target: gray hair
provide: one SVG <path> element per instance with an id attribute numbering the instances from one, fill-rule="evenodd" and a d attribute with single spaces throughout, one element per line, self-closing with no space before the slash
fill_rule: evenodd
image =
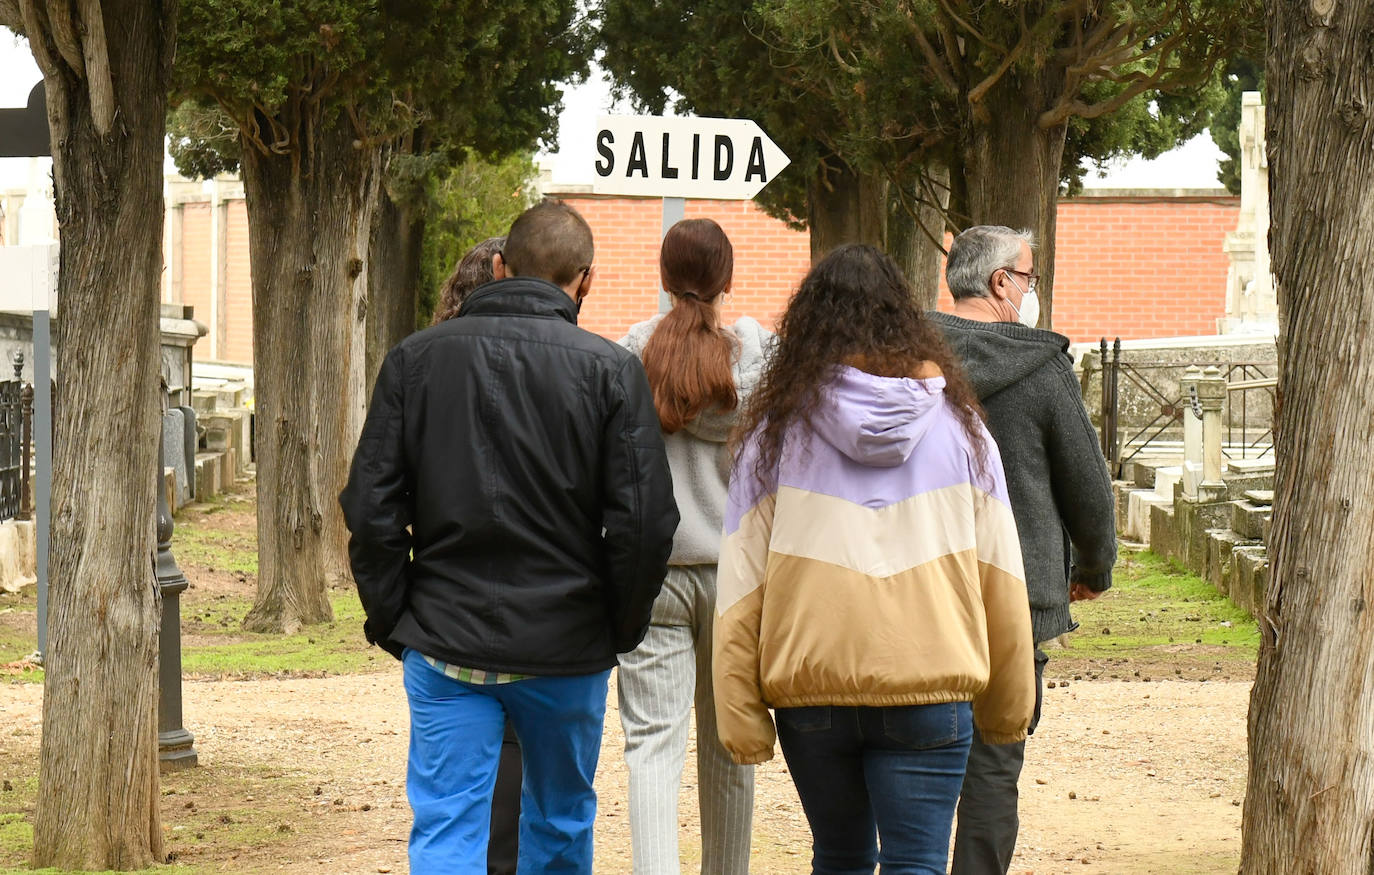
<path id="1" fill-rule="evenodd" d="M 1033 233 L 1028 230 L 1016 230 L 1004 226 L 985 225 L 970 227 L 955 238 L 948 252 L 946 267 L 947 285 L 954 300 L 989 296 L 989 278 L 998 269 L 1014 269 L 1020 256 L 1022 242 L 1034 247 L 1035 241 Z"/>

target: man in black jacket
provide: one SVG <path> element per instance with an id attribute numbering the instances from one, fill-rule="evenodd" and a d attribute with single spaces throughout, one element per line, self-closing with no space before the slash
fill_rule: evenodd
<path id="1" fill-rule="evenodd" d="M 591 230 L 579 214 L 561 202 L 545 201 L 517 218 L 492 266 L 497 279 L 470 294 L 457 317 L 407 338 L 387 355 L 378 377 L 347 486 L 340 498 L 350 532 L 350 556 L 364 611 L 366 637 L 403 660 L 412 723 L 406 791 L 415 815 L 410 840 L 411 872 L 484 873 L 492 791 L 505 720 L 511 720 L 522 743 L 525 783 L 519 872 L 591 872 L 595 796 L 592 787 L 602 731 L 609 669 L 642 639 L 664 575 L 678 516 L 651 392 L 640 363 L 621 347 L 576 327 L 577 308 L 593 282 Z"/>
<path id="2" fill-rule="evenodd" d="M 1074 628 L 1069 602 L 1094 598 L 1111 586 L 1111 571 L 1116 558 L 1114 503 L 1107 468 L 1082 401 L 1064 336 L 1036 328 L 1038 309 L 1031 234 L 999 226 L 978 226 L 961 233 L 949 250 L 945 276 L 955 303 L 954 315 L 932 313 L 961 362 L 986 411 L 988 427 L 999 447 L 1022 550 L 1036 649 L 1037 702 L 1031 732 L 1040 718 L 1040 686 L 1047 657 L 1037 646 Z M 1024 760 L 1024 743 L 988 746 L 975 734 L 960 799 L 952 872 L 956 875 L 993 875 L 1009 869 L 1018 831 L 1017 784 Z"/>

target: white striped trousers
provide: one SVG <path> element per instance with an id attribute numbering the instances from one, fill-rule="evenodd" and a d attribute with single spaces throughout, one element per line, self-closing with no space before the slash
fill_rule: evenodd
<path id="1" fill-rule="evenodd" d="M 635 875 L 676 875 L 680 874 L 678 802 L 693 700 L 696 706 L 698 787 L 702 834 L 702 874 L 707 875 L 744 875 L 748 872 L 754 788 L 753 766 L 736 766 L 719 742 L 716 726 L 711 671 L 712 632 L 716 589 L 716 565 L 670 566 L 662 590 L 653 607 L 651 624 L 643 642 L 634 652 L 621 655 L 617 686 L 629 776 L 629 810 Z"/>

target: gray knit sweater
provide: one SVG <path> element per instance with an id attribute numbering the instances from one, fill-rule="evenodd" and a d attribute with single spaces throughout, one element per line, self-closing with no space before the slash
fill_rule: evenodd
<path id="1" fill-rule="evenodd" d="M 983 323 L 941 313 L 931 313 L 960 360 L 987 414 L 987 425 L 1000 450 L 1021 544 L 1036 643 L 1051 639 L 1075 627 L 1069 611 L 1069 581 L 1080 583 L 1097 592 L 1109 588 L 1116 555 L 1114 503 L 1107 467 L 1081 397 L 1064 336 L 1049 331 L 1027 328 L 1015 323 Z"/>
<path id="2" fill-rule="evenodd" d="M 731 463 L 727 443 L 731 431 L 761 376 L 773 335 L 752 318 L 743 317 L 727 329 L 738 341 L 732 369 L 740 404 L 732 411 L 706 410 L 677 434 L 663 434 L 673 480 L 675 496 L 681 519 L 674 538 L 669 565 L 714 564 L 718 562 L 729 471 Z M 639 357 L 662 316 L 631 326 L 628 335 L 619 342 Z"/>

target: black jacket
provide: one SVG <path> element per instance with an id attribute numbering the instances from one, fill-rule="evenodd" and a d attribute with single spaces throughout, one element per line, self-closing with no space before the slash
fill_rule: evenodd
<path id="1" fill-rule="evenodd" d="M 987 425 L 999 448 L 1022 549 L 1036 643 L 1048 640 L 1074 628 L 1069 608 L 1069 582 L 1081 583 L 1096 592 L 1109 589 L 1116 556 L 1114 500 L 1108 471 L 1096 435 L 1083 404 L 1064 335 L 1010 323 L 983 323 L 941 313 L 931 313 L 961 362 L 987 414 Z"/>
<path id="2" fill-rule="evenodd" d="M 398 656 L 404 646 L 461 667 L 536 675 L 585 674 L 607 669 L 641 641 L 664 576 L 678 518 L 666 456 L 647 378 L 638 360 L 623 348 L 577 327 L 575 303 L 560 289 L 539 279 L 516 278 L 492 282 L 472 292 L 457 318 L 414 334 L 391 350 L 380 370 L 348 483 L 340 498 L 349 530 L 352 568 L 364 609 L 366 637 Z"/>

